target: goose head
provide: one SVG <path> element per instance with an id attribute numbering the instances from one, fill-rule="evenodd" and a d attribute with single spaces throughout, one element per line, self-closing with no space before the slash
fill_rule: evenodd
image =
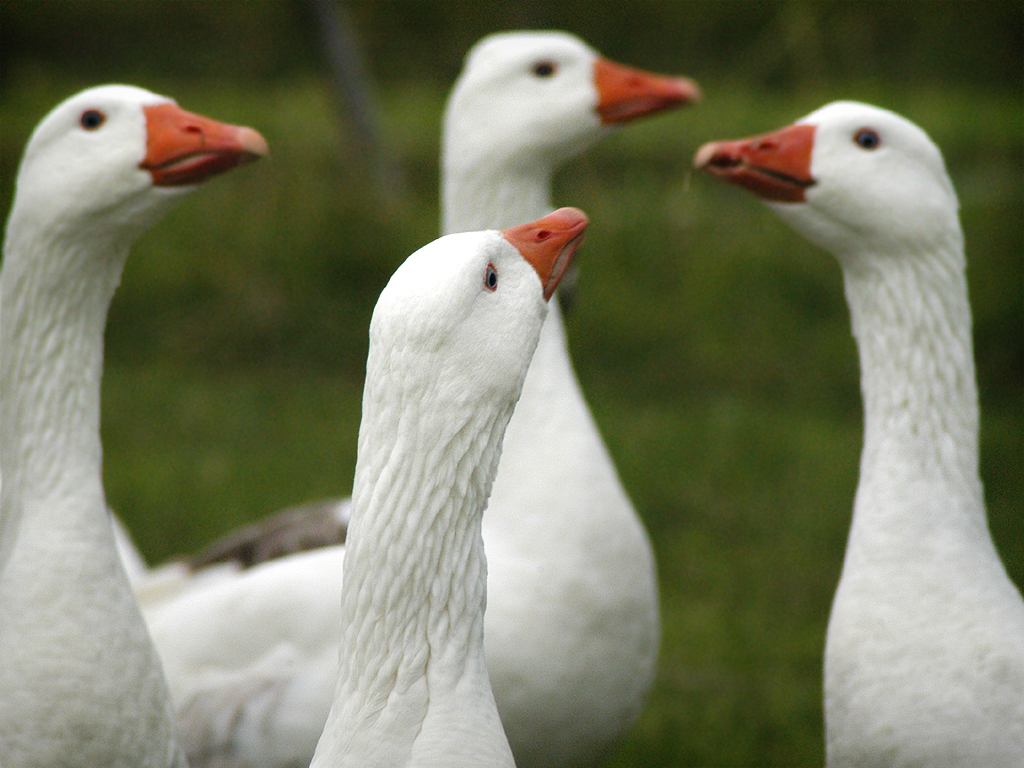
<path id="1" fill-rule="evenodd" d="M 439 391 L 442 402 L 459 403 L 472 392 L 502 402 L 515 402 L 547 312 L 547 302 L 573 257 L 589 221 L 579 210 L 565 207 L 531 223 L 507 229 L 446 235 L 418 250 L 394 273 L 377 302 L 370 324 L 371 353 L 366 380 L 386 380 L 393 394 L 402 381 L 408 382 L 411 392 L 418 392 L 424 380 Z"/>
<path id="2" fill-rule="evenodd" d="M 444 166 L 489 163 L 528 167 L 540 164 L 552 170 L 596 142 L 610 126 L 698 100 L 700 93 L 695 83 L 684 78 L 662 77 L 608 61 L 576 37 L 562 32 L 505 32 L 486 37 L 471 49 L 447 105 L 444 121 Z"/>
<path id="3" fill-rule="evenodd" d="M 834 102 L 778 131 L 738 141 L 708 143 L 697 151 L 694 165 L 755 193 L 806 238 L 844 259 L 858 253 L 891 254 L 921 251 L 959 236 L 956 195 L 946 171 L 941 153 L 920 127 L 886 109 L 853 102 Z"/>
<path id="4" fill-rule="evenodd" d="M 223 124 L 182 110 L 174 101 L 137 87 L 109 85 L 88 89 L 59 104 L 40 123 L 29 140 L 20 166 L 12 222 L 17 218 L 24 228 L 54 236 L 63 233 L 76 238 L 88 238 L 90 234 L 123 235 L 130 239 L 162 217 L 173 203 L 211 176 L 267 154 L 267 144 L 255 130 Z"/>

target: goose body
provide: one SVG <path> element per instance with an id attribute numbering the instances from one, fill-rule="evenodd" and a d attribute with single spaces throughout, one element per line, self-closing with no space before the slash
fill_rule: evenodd
<path id="1" fill-rule="evenodd" d="M 638 717 L 655 671 L 660 635 L 658 593 L 653 554 L 646 531 L 627 496 L 574 372 L 558 302 L 550 307 L 515 415 L 508 428 L 483 532 L 489 563 L 489 605 L 486 637 L 488 665 L 505 729 L 520 766 L 591 765 Z M 551 209 L 551 179 L 556 170 L 607 134 L 613 125 L 695 99 L 700 94 L 690 81 L 655 77 L 609 62 L 573 36 L 555 32 L 493 34 L 471 50 L 445 110 L 442 155 L 442 221 L 445 232 L 508 225 L 540 216 Z"/>
<path id="2" fill-rule="evenodd" d="M 492 694 L 484 658 L 484 610 L 487 588 L 487 567 L 480 524 L 501 451 L 502 436 L 520 392 L 551 295 L 588 224 L 581 212 L 564 208 L 536 222 L 508 230 L 448 235 L 416 252 L 399 268 L 380 296 L 371 321 L 369 353 L 342 592 L 340 668 L 334 701 L 312 766 L 471 768 L 514 765 Z"/>
<path id="3" fill-rule="evenodd" d="M 698 152 L 695 163 L 760 195 L 786 221 L 813 242 L 834 253 L 840 264 L 860 359 L 865 428 L 859 480 L 842 574 L 830 615 L 826 645 L 824 691 L 828 766 L 1019 766 L 1024 764 L 1024 603 L 995 550 L 989 531 L 978 467 L 978 409 L 963 242 L 956 196 L 938 149 L 919 127 L 888 111 L 863 104 L 840 102 L 825 106 L 786 129 L 744 141 L 709 144 Z"/>
<path id="4" fill-rule="evenodd" d="M 483 529 L 488 561 L 487 661 L 497 706 L 520 767 L 590 765 L 636 720 L 654 674 L 659 638 L 658 598 L 653 556 L 648 537 L 626 494 L 575 377 L 559 308 L 551 305 L 515 415 L 510 424 Z M 246 571 L 223 570 L 231 584 L 213 578 L 203 590 L 184 586 L 178 598 L 144 603 L 146 616 L 164 660 L 194 766 L 215 755 L 221 764 L 283 766 L 308 761 L 334 694 L 319 675 L 335 655 L 338 600 L 322 583 L 340 570 L 346 548 L 338 546 L 316 556 L 297 559 L 295 579 L 282 575 L 289 566 L 266 562 Z M 662 78 L 610 63 L 571 34 L 505 33 L 485 38 L 470 52 L 445 112 L 442 155 L 442 230 L 447 233 L 509 227 L 551 212 L 551 178 L 556 170 L 621 123 L 696 99 L 697 87 L 685 79 Z M 253 648 L 253 655 L 232 656 L 236 642 Z M 288 588 L 268 587 L 278 577 Z M 261 653 L 253 646 L 257 636 L 264 644 Z"/>
<path id="5" fill-rule="evenodd" d="M 0 757 L 4 766 L 184 766 L 184 757 L 175 740 L 173 715 L 161 666 L 116 551 L 100 473 L 99 403 L 104 328 L 107 311 L 132 242 L 205 178 L 266 153 L 266 143 L 255 131 L 228 126 L 184 112 L 167 98 L 129 86 L 105 86 L 84 91 L 57 106 L 36 128 L 25 150 L 5 236 L 0 288 L 0 663 Z"/>

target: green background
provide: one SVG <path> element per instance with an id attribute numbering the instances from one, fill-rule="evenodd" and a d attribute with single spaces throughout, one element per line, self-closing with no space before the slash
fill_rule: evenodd
<path id="1" fill-rule="evenodd" d="M 883 105 L 918 122 L 942 148 L 962 203 L 982 405 L 982 467 L 994 539 L 1016 583 L 1024 583 L 1022 420 L 1024 386 L 1024 141 L 1024 17 L 1018 2 L 519 2 L 352 2 L 345 7 L 360 44 L 377 140 L 369 143 L 351 119 L 355 105 L 337 97 L 311 3 L 172 0 L 5 0 L 0 11 L 0 213 L 6 220 L 19 156 L 32 127 L 58 101 L 90 84 L 125 81 L 173 96 L 185 109 L 258 128 L 270 142 L 272 157 L 209 183 L 137 244 L 110 314 L 102 410 L 107 494 L 152 562 L 196 549 L 219 533 L 289 504 L 350 491 L 369 313 L 385 280 L 407 254 L 437 235 L 438 119 L 467 47 L 487 32 L 513 28 L 560 28 L 578 34 L 607 56 L 636 66 L 695 77 L 706 91 L 703 104 L 623 129 L 557 176 L 555 201 L 582 207 L 592 218 L 567 328 L 579 377 L 657 552 L 663 600 L 663 644 L 658 677 L 644 717 L 606 765 L 813 765 L 822 763 L 821 660 L 829 604 L 839 573 L 856 479 L 861 433 L 857 362 L 837 264 L 783 225 L 750 195 L 689 170 L 699 144 L 778 128 L 831 100 L 851 98 Z"/>

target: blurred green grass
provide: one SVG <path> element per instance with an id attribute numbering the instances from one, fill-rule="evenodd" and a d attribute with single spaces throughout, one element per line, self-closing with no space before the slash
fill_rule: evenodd
<path id="1" fill-rule="evenodd" d="M 662 45 L 637 65 L 682 71 L 701 80 L 707 100 L 697 108 L 653 119 L 621 131 L 557 176 L 555 201 L 584 208 L 592 219 L 568 325 L 577 373 L 656 548 L 662 590 L 663 646 L 657 682 L 639 725 L 606 765 L 811 765 L 822 763 L 821 660 L 829 604 L 840 570 L 857 474 L 861 429 L 857 363 L 837 264 L 784 226 L 749 195 L 690 172 L 690 159 L 701 142 L 776 129 L 833 98 L 857 98 L 889 107 L 919 122 L 942 148 L 961 198 L 982 402 L 982 469 L 994 538 L 1014 580 L 1024 584 L 1022 435 L 1024 210 L 1021 82 L 998 81 L 985 88 L 956 78 L 908 82 L 868 67 L 842 78 L 797 78 L 797 87 L 772 87 L 720 62 L 703 73 Z M 197 548 L 217 534 L 283 506 L 326 495 L 347 494 L 351 483 L 368 319 L 379 290 L 407 253 L 436 236 L 438 127 L 455 44 L 449 41 L 431 78 L 392 75 L 379 87 L 385 134 L 405 179 L 392 201 L 380 201 L 318 72 L 295 63 L 284 76 L 249 83 L 238 77 L 183 78 L 158 67 L 137 83 L 175 97 L 186 109 L 257 127 L 268 138 L 273 156 L 208 184 L 138 243 L 110 313 L 103 399 L 104 472 L 108 496 L 152 562 Z M 36 58 L 3 76 L 0 213 L 6 218 L 18 156 L 31 128 L 52 104 L 96 81 Z M 748 69 L 762 49 L 753 44 L 738 59 Z"/>

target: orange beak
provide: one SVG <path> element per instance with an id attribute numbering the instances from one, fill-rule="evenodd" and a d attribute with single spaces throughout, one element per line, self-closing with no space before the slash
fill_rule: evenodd
<path id="1" fill-rule="evenodd" d="M 814 146 L 815 125 L 796 124 L 775 132 L 740 141 L 709 143 L 700 148 L 694 158 L 694 166 L 753 192 L 763 199 L 780 202 L 805 202 L 807 188 L 815 184 L 811 171 L 811 157 Z"/>
<path id="2" fill-rule="evenodd" d="M 536 221 L 501 231 L 504 238 L 519 250 L 522 255 L 535 269 L 544 287 L 545 301 L 550 298 L 573 258 L 589 222 L 585 214 L 577 208 L 566 207 L 559 209 Z"/>
<path id="3" fill-rule="evenodd" d="M 627 123 L 636 118 L 698 101 L 701 97 L 700 89 L 694 82 L 686 78 L 673 78 L 661 76 L 625 66 L 600 57 L 594 64 L 594 80 L 599 96 L 598 110 L 602 123 L 609 125 Z"/>
<path id="4" fill-rule="evenodd" d="M 171 102 L 144 108 L 147 126 L 147 153 L 139 167 L 150 172 L 154 186 L 177 186 L 198 184 L 215 175 L 268 154 L 268 145 L 261 135 L 251 128 L 229 125 L 187 112 Z"/>

